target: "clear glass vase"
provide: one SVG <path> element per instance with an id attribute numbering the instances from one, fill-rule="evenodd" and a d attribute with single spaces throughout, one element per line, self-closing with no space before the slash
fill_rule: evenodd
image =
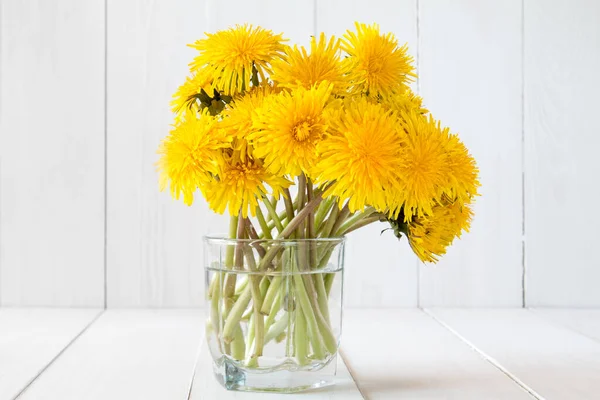
<path id="1" fill-rule="evenodd" d="M 272 240 L 228 239 L 224 237 L 209 236 L 204 238 L 205 253 L 206 291 L 208 300 L 206 335 L 213 362 L 214 373 L 218 381 L 228 390 L 274 392 L 295 392 L 334 384 L 336 365 L 342 322 L 344 238 Z"/>

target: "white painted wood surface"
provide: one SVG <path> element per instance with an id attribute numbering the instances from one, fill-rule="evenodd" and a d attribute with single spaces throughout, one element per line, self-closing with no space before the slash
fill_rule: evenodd
<path id="1" fill-rule="evenodd" d="M 416 306 L 418 302 L 418 271 L 417 259 L 404 239 L 399 242 L 391 231 L 382 232 L 390 227 L 385 223 L 377 223 L 352 233 L 349 237 L 346 246 L 345 271 L 345 304 L 349 307 L 375 307 L 379 306 L 394 307 L 407 307 Z M 393 32 L 401 44 L 407 43 L 416 65 L 417 37 L 416 0 L 381 0 L 368 2 L 357 0 L 348 1 L 338 0 L 318 0 L 317 5 L 316 31 L 340 37 L 348 30 L 354 30 L 354 21 L 360 21 L 364 23 L 379 23 L 382 32 Z"/>
<path id="2" fill-rule="evenodd" d="M 452 334 L 424 312 L 416 309 L 392 310 L 349 310 L 344 314 L 345 323 L 342 341 L 343 353 L 353 375 L 366 398 L 373 399 L 526 399 L 531 397 L 500 371 L 480 357 Z"/>
<path id="3" fill-rule="evenodd" d="M 545 320 L 529 310 L 466 310 L 437 309 L 432 311 L 433 315 L 456 331 L 480 351 L 486 354 L 538 394 L 545 399 L 597 399 L 599 391 L 598 380 L 600 373 L 600 343 L 571 330 Z"/>
<path id="4" fill-rule="evenodd" d="M 173 119 L 169 104 L 172 95 L 188 73 L 188 64 L 194 56 L 194 51 L 186 46 L 202 36 L 207 29 L 206 5 L 204 1 L 187 1 L 174 3 L 166 0 L 154 1 L 114 1 L 108 0 L 108 115 L 108 130 L 107 289 L 107 303 L 109 307 L 165 307 L 198 306 L 203 304 L 204 292 L 201 236 L 211 231 L 225 231 L 221 227 L 221 218 L 210 211 L 200 195 L 192 208 L 171 198 L 169 192 L 159 193 L 158 180 L 155 164 L 158 159 L 156 152 L 161 139 L 169 132 Z"/>
<path id="5" fill-rule="evenodd" d="M 24 309 L 2 308 L 0 312 L 0 400 L 13 399 L 55 359 L 65 347 L 85 329 L 99 314 L 101 310 L 87 309 Z"/>
<path id="6" fill-rule="evenodd" d="M 365 309 L 346 311 L 342 347 L 346 364 L 363 396 L 370 399 L 589 399 L 595 399 L 600 387 L 597 377 L 600 369 L 600 342 L 577 331 L 598 332 L 593 327 L 600 319 L 599 310 L 575 310 L 435 309 L 423 311 L 416 309 Z M 98 310 L 2 309 L 0 315 L 0 400 L 11 399 L 32 380 L 37 377 L 18 399 L 177 399 L 254 398 L 258 395 L 226 392 L 213 379 L 208 351 L 201 352 L 198 362 L 198 350 L 204 346 L 204 316 L 202 310 L 108 310 L 95 320 Z M 343 368 L 338 386 L 297 395 L 286 395 L 285 398 L 337 399 L 361 398 Z M 555 322 L 556 316 L 575 315 L 579 325 L 572 329 Z"/>
<path id="7" fill-rule="evenodd" d="M 600 223 L 600 214 L 596 209 L 596 200 L 600 195 L 600 188 L 597 184 L 600 161 L 597 151 L 599 128 L 592 122 L 600 107 L 600 74 L 600 27 L 598 20 L 600 13 L 600 2 L 585 0 L 567 1 L 525 0 L 524 61 L 525 87 L 525 174 L 526 288 L 527 306 L 549 306 L 600 307 L 600 257 L 597 250 L 598 234 L 597 227 Z"/>
<path id="8" fill-rule="evenodd" d="M 574 331 L 600 342 L 600 309 L 547 309 L 533 309 L 531 311 L 545 319 L 569 328 Z"/>
<path id="9" fill-rule="evenodd" d="M 426 105 L 433 115 L 459 135 L 476 159 L 480 170 L 482 196 L 476 199 L 475 214 L 471 232 L 455 243 L 438 265 L 420 268 L 420 305 L 467 306 L 522 306 L 522 204 L 521 183 L 522 179 L 521 156 L 522 127 L 521 122 L 521 1 L 436 0 L 419 2 L 419 86 Z"/>
<path id="10" fill-rule="evenodd" d="M 186 399 L 199 347 L 204 334 L 204 319 L 202 311 L 176 310 L 111 310 L 106 312 L 25 391 L 19 399 L 77 399 L 147 399 Z"/>
<path id="11" fill-rule="evenodd" d="M 287 395 L 263 393 L 245 393 L 225 390 L 214 378 L 212 367 L 212 360 L 206 343 L 203 343 L 194 376 L 191 393 L 189 400 L 210 400 L 214 399 L 225 400 L 231 399 L 250 400 L 292 398 L 322 400 L 326 399 L 331 400 L 358 400 L 363 398 L 358 389 L 343 360 L 339 356 L 337 362 L 337 372 L 335 385 L 295 395 L 285 394 Z"/>
<path id="12" fill-rule="evenodd" d="M 0 81 L 0 305 L 102 306 L 104 302 L 104 14 L 104 2 L 100 0 L 23 1 L 3 0 L 0 4 Z"/>

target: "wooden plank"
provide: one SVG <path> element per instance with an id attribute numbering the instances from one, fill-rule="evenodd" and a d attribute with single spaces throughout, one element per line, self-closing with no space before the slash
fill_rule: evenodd
<path id="1" fill-rule="evenodd" d="M 557 323 L 595 340 L 600 341 L 600 309 L 538 309 L 540 308 L 531 310 L 531 311 L 547 320 Z"/>
<path id="2" fill-rule="evenodd" d="M 440 0 L 419 2 L 419 57 L 420 91 L 426 106 L 436 118 L 460 136 L 478 162 L 482 184 L 481 195 L 476 201 L 474 221 L 471 232 L 456 242 L 436 268 L 421 268 L 420 285 L 420 305 L 469 306 L 522 306 L 522 179 L 521 156 L 522 149 L 521 18 L 521 1 Z"/>
<path id="3" fill-rule="evenodd" d="M 449 326 L 479 350 L 490 357 L 542 397 L 549 399 L 597 399 L 600 386 L 598 379 L 600 375 L 600 343 L 553 323 L 548 322 L 528 310 L 465 310 L 437 309 L 432 311 L 436 317 Z"/>
<path id="4" fill-rule="evenodd" d="M 208 6 L 209 26 L 211 31 L 230 28 L 236 24 L 248 23 L 270 29 L 275 33 L 283 33 L 284 38 L 290 39 L 289 44 L 298 44 L 305 45 L 309 44 L 310 36 L 314 34 L 314 2 L 285 2 L 274 0 L 257 0 L 250 2 L 242 0 L 236 0 L 229 2 L 214 0 L 208 0 Z"/>
<path id="5" fill-rule="evenodd" d="M 587 211 L 595 209 L 600 190 L 596 184 L 600 161 L 597 155 L 598 129 L 589 122 L 600 106 L 600 100 L 597 94 L 600 89 L 600 51 L 600 27 L 598 23 L 600 2 L 581 0 L 567 2 L 557 1 L 534 0 L 525 2 L 524 58 L 525 90 L 525 215 L 527 280 L 526 305 L 534 307 L 552 306 L 565 307 L 600 307 L 600 293 L 597 289 L 597 283 L 600 279 L 600 256 L 597 251 L 597 227 L 600 223 L 600 214 Z M 564 226 L 553 229 L 560 217 L 564 217 Z"/>
<path id="6" fill-rule="evenodd" d="M 104 302 L 104 82 L 104 0 L 64 0 L 49 2 L 3 1 L 0 20 L 2 57 L 0 67 L 2 73 L 0 131 L 0 222 L 0 305 L 101 306 Z"/>
<path id="7" fill-rule="evenodd" d="M 173 118 L 169 105 L 172 95 L 188 73 L 188 64 L 194 57 L 194 50 L 186 46 L 202 36 L 208 27 L 204 1 L 188 0 L 174 3 L 166 0 L 154 1 L 143 0 L 123 2 L 108 0 L 108 202 L 107 283 L 109 307 L 181 307 L 202 305 L 204 297 L 202 235 L 211 232 L 226 232 L 227 222 L 210 211 L 200 195 L 192 208 L 172 199 L 168 193 L 159 193 L 158 180 L 155 163 L 158 159 L 156 151 L 162 138 L 168 134 Z"/>
<path id="8" fill-rule="evenodd" d="M 43 398 L 62 399 L 149 399 L 187 399 L 193 369 L 203 335 L 204 318 L 202 311 L 170 310 L 109 310 L 103 315 L 49 368 L 21 396 L 22 400 Z"/>
<path id="9" fill-rule="evenodd" d="M 0 400 L 12 399 L 43 371 L 61 351 L 91 323 L 100 311 L 93 309 L 22 309 L 2 308 L 0 312 Z"/>
<path id="10" fill-rule="evenodd" d="M 251 400 L 270 399 L 279 399 L 283 395 L 272 393 L 249 393 L 230 391 L 225 390 L 216 380 L 213 374 L 211 357 L 209 353 L 208 347 L 205 342 L 202 347 L 195 373 L 191 391 L 190 400 L 201 400 L 218 399 L 222 400 L 233 399 Z M 308 399 L 323 400 L 327 399 L 354 400 L 363 398 L 360 393 L 349 372 L 343 360 L 338 356 L 336 384 L 325 388 L 294 394 L 285 395 L 285 399 Z"/>
<path id="11" fill-rule="evenodd" d="M 531 397 L 506 375 L 480 357 L 451 333 L 432 318 L 417 309 L 393 310 L 351 310 L 345 311 L 344 332 L 342 339 L 342 346 L 346 361 L 359 387 L 366 398 L 381 399 L 463 399 L 467 398 L 480 399 L 488 398 L 501 399 L 527 399 Z"/>
<path id="12" fill-rule="evenodd" d="M 394 306 L 409 307 L 417 305 L 418 277 L 417 260 L 405 240 L 399 242 L 390 231 L 381 233 L 390 226 L 385 223 L 379 223 L 364 228 L 349 235 L 346 246 L 345 277 L 345 304 L 349 307 L 365 307 Z M 401 44 L 408 43 L 410 55 L 416 58 L 417 47 L 416 0 L 386 1 L 379 0 L 368 2 L 355 0 L 349 1 L 335 0 L 317 1 L 317 32 L 322 31 L 329 35 L 341 36 L 348 30 L 354 30 L 354 21 L 379 24 L 382 32 L 393 32 Z"/>

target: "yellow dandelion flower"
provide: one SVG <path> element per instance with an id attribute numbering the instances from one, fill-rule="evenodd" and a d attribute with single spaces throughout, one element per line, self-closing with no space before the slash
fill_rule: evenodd
<path id="1" fill-rule="evenodd" d="M 161 156 L 158 162 L 158 166 L 160 173 L 160 187 L 162 191 L 169 185 L 171 193 L 174 198 L 179 199 L 182 193 L 185 204 L 191 205 L 193 201 L 193 194 L 198 187 L 210 180 L 210 174 L 216 172 L 216 161 L 219 157 L 220 149 L 228 146 L 227 142 L 215 130 L 215 119 L 203 112 L 198 120 L 195 116 L 189 116 L 174 128 L 162 142 L 158 152 Z"/>
<path id="2" fill-rule="evenodd" d="M 392 33 L 380 34 L 378 24 L 370 25 L 355 23 L 356 32 L 347 31 L 342 40 L 342 49 L 350 56 L 344 61 L 349 72 L 349 78 L 354 92 L 365 93 L 372 95 L 387 95 L 395 91 L 402 92 L 407 88 L 407 84 L 416 76 L 412 62 L 412 58 L 407 53 L 408 49 L 406 45 L 399 47 L 397 40 Z"/>
<path id="3" fill-rule="evenodd" d="M 233 153 L 233 155 L 224 155 L 219 163 L 215 178 L 206 183 L 202 188 L 203 193 L 210 207 L 213 211 L 223 214 L 227 208 L 230 215 L 236 216 L 240 214 L 245 218 L 249 214 L 254 216 L 260 199 L 268 193 L 278 197 L 282 190 L 292 183 L 286 179 L 270 173 L 265 169 L 261 160 L 248 158 L 243 161 Z"/>
<path id="4" fill-rule="evenodd" d="M 448 163 L 447 144 L 449 137 L 449 132 L 447 128 L 441 129 L 440 124 L 431 117 L 427 118 L 414 112 L 408 113 L 402 112 L 400 121 L 405 133 L 402 147 L 401 160 L 396 168 L 402 179 L 398 182 L 400 187 L 389 195 L 397 197 L 388 201 L 396 206 L 390 208 L 396 214 L 402 206 L 406 220 L 410 220 L 413 215 L 421 216 L 432 213 L 432 207 L 442 194 L 450 192 L 449 178 L 451 171 Z"/>
<path id="5" fill-rule="evenodd" d="M 204 70 L 213 78 L 213 84 L 217 89 L 227 95 L 234 95 L 250 88 L 251 78 L 255 69 L 260 82 L 266 82 L 266 74 L 271 74 L 270 63 L 282 56 L 284 49 L 282 34 L 275 35 L 272 31 L 246 24 L 211 34 L 207 33 L 205 38 L 197 41 L 190 46 L 201 52 L 190 65 L 192 71 Z"/>
<path id="6" fill-rule="evenodd" d="M 478 177 L 479 170 L 474 159 L 470 154 L 466 147 L 455 134 L 451 134 L 446 145 L 446 149 L 448 156 L 448 163 L 450 168 L 449 183 L 449 189 L 446 194 L 451 198 L 456 198 L 465 201 L 477 195 L 480 184 Z"/>
<path id="7" fill-rule="evenodd" d="M 344 110 L 337 112 L 337 118 L 333 118 L 326 138 L 318 146 L 320 160 L 317 166 L 318 182 L 333 182 L 332 186 L 326 191 L 325 196 L 338 196 L 341 203 L 348 199 L 349 209 L 353 212 L 370 205 L 382 211 L 386 209 L 386 193 L 400 178 L 397 172 L 397 167 L 401 161 L 401 144 L 396 113 L 384 110 L 382 106 L 371 102 L 364 97 L 346 100 Z"/>
<path id="8" fill-rule="evenodd" d="M 285 91 L 269 99 L 262 108 L 258 110 L 254 122 L 254 132 L 248 137 L 254 148 L 254 156 L 265 159 L 265 165 L 273 174 L 298 176 L 303 172 L 310 176 L 311 171 L 317 160 L 317 152 L 316 147 L 326 131 L 328 124 L 325 111 L 329 101 L 332 88 L 331 84 L 325 82 L 307 89 L 300 87 L 289 92 Z"/>
<path id="9" fill-rule="evenodd" d="M 197 113 L 199 109 L 199 102 L 197 97 L 203 88 L 206 93 L 212 95 L 213 88 L 211 84 L 211 78 L 205 74 L 200 73 L 192 74 L 192 77 L 187 77 L 185 83 L 179 87 L 177 91 L 173 96 L 171 103 L 171 110 L 177 114 L 177 120 L 182 119 L 186 113 L 190 112 L 193 114 Z"/>
<path id="10" fill-rule="evenodd" d="M 455 238 L 460 237 L 463 231 L 468 232 L 473 213 L 470 204 L 459 201 L 455 201 L 451 203 L 439 204 L 434 207 L 430 215 L 419 217 L 415 217 L 407 224 L 406 231 L 410 245 L 416 255 L 424 262 L 437 262 L 440 256 L 445 255 L 447 246 L 451 245 Z"/>
<path id="11" fill-rule="evenodd" d="M 407 222 L 414 216 L 420 217 L 431 214 L 433 205 L 449 199 L 466 201 L 477 195 L 478 181 L 478 170 L 473 159 L 457 136 L 449 132 L 449 128 L 442 128 L 440 123 L 431 116 L 427 117 L 416 113 L 413 109 L 411 113 L 401 112 L 400 122 L 405 132 L 402 147 L 402 159 L 397 169 L 402 178 L 398 183 L 397 189 L 389 192 L 389 203 L 393 205 L 390 209 L 392 215 L 398 215 L 401 208 Z"/>
<path id="12" fill-rule="evenodd" d="M 248 144 L 248 138 L 254 130 L 253 125 L 253 118 L 255 120 L 256 110 L 263 106 L 266 98 L 277 93 L 279 90 L 269 85 L 262 85 L 259 87 L 253 88 L 244 95 L 239 97 L 234 98 L 233 102 L 229 104 L 227 108 L 223 113 L 223 118 L 219 125 L 224 130 L 224 134 L 233 141 L 233 148 L 239 152 L 243 162 L 246 156 L 251 156 L 252 149 Z"/>
<path id="13" fill-rule="evenodd" d="M 411 89 L 407 89 L 403 92 L 399 93 L 393 93 L 379 101 L 386 107 L 386 108 L 400 113 L 402 111 L 408 113 L 415 111 L 418 114 L 427 114 L 428 110 L 423 107 L 422 98 L 414 94 Z"/>
<path id="14" fill-rule="evenodd" d="M 272 66 L 273 72 L 271 79 L 282 87 L 293 88 L 300 86 L 308 89 L 314 85 L 322 82 L 327 81 L 333 84 L 333 93 L 339 93 L 346 90 L 347 82 L 345 71 L 342 63 L 340 59 L 340 44 L 339 39 L 335 39 L 333 36 L 327 41 L 325 34 L 321 33 L 318 41 L 313 37 L 311 38 L 310 49 L 310 54 L 303 46 L 299 49 L 298 46 L 286 47 L 285 58 L 274 61 Z"/>

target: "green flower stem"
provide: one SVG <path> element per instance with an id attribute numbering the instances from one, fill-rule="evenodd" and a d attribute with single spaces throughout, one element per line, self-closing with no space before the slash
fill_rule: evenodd
<path id="1" fill-rule="evenodd" d="M 323 197 L 317 196 L 310 202 L 292 219 L 278 236 L 276 239 L 285 239 L 289 237 L 312 210 L 318 206 L 322 200 Z M 283 247 L 283 244 L 274 244 L 266 253 L 259 263 L 258 268 L 259 271 L 264 271 Z"/>
<path id="2" fill-rule="evenodd" d="M 302 275 L 298 274 L 294 274 L 293 276 L 296 292 L 296 299 L 298 304 L 296 306 L 296 312 L 301 309 L 303 312 L 306 320 L 308 333 L 313 350 L 314 357 L 318 359 L 323 359 L 325 355 L 321 336 L 314 311 L 304 285 L 304 281 Z"/>
<path id="3" fill-rule="evenodd" d="M 339 228 L 342 224 L 347 219 L 350 214 L 350 210 L 347 202 L 339 213 L 330 231 L 330 235 L 335 236 L 335 235 L 338 231 Z"/>
<path id="4" fill-rule="evenodd" d="M 265 197 L 264 203 L 267 208 L 267 210 L 279 233 L 280 235 L 284 228 L 281 221 L 272 203 Z"/>
<path id="5" fill-rule="evenodd" d="M 337 230 L 336 233 L 335 231 L 336 236 L 340 236 L 344 234 L 347 230 L 363 219 L 370 216 L 376 212 L 376 210 L 372 208 L 368 208 L 368 209 L 361 213 L 357 213 L 349 218 L 345 220 Z"/>
<path id="6" fill-rule="evenodd" d="M 329 197 L 323 201 L 317 209 L 315 216 L 315 220 L 314 224 L 318 232 L 321 227 L 324 220 L 327 215 L 330 211 L 335 202 L 335 198 Z"/>
<path id="7" fill-rule="evenodd" d="M 307 183 L 306 176 L 302 173 L 298 178 L 298 191 L 296 200 L 297 202 L 297 210 L 299 214 L 305 206 L 306 196 L 306 191 Z M 305 221 L 301 221 L 298 225 L 296 229 L 296 238 L 300 239 L 304 238 L 304 229 Z M 310 212 L 307 216 L 307 219 L 310 215 Z"/>
<path id="8" fill-rule="evenodd" d="M 329 296 L 335 278 L 335 274 L 333 273 L 329 273 L 328 275 L 327 273 L 324 279 L 324 283 L 325 287 L 326 295 Z"/>
<path id="9" fill-rule="evenodd" d="M 370 224 L 374 222 L 377 222 L 381 220 L 381 216 L 380 215 L 376 215 L 371 217 L 365 218 L 359 221 L 355 224 L 350 227 L 346 230 L 342 232 L 343 235 L 347 234 L 353 231 Z"/>
<path id="10" fill-rule="evenodd" d="M 208 299 L 212 299 L 214 291 L 216 290 L 216 286 L 218 283 L 218 279 L 217 277 L 221 274 L 214 274 L 211 279 L 211 283 L 210 283 L 208 291 L 207 296 Z M 219 269 L 220 269 L 220 267 L 216 268 Z"/>
<path id="11" fill-rule="evenodd" d="M 314 199 L 307 203 L 288 224 L 282 232 L 278 235 L 277 239 L 283 239 L 289 237 L 298 226 L 299 224 L 303 222 L 312 211 L 321 203 L 322 199 L 321 195 L 317 195 Z"/>
<path id="12" fill-rule="evenodd" d="M 306 365 L 308 362 L 307 357 L 308 353 L 307 332 L 307 327 L 306 320 L 304 316 L 302 308 L 298 307 L 295 312 L 294 337 L 294 343 L 295 355 L 299 365 Z"/>
<path id="13" fill-rule="evenodd" d="M 324 237 L 330 237 L 332 232 L 332 229 L 336 221 L 339 214 L 340 210 L 337 204 L 334 204 L 328 217 L 328 218 L 323 226 L 322 224 L 321 230 L 319 232 L 319 236 Z"/>
<path id="14" fill-rule="evenodd" d="M 233 297 L 234 297 L 237 275 L 236 273 L 228 273 L 226 277 L 223 291 L 224 307 L 225 308 L 224 315 L 227 315 L 233 306 L 234 301 Z M 235 247 L 235 261 L 234 270 L 240 270 L 243 268 L 243 252 L 244 244 L 238 242 Z M 236 237 L 240 239 L 244 237 L 245 231 L 245 222 L 244 218 L 238 217 L 237 220 L 237 228 Z M 233 250 L 233 246 L 229 246 L 226 251 Z M 230 232 L 232 228 L 230 224 Z M 230 255 L 227 253 L 226 257 Z"/>
<path id="15" fill-rule="evenodd" d="M 254 320 L 254 341 L 252 349 L 251 359 L 256 359 L 262 355 L 264 344 L 264 317 L 260 311 L 262 306 L 263 298 L 261 294 L 260 283 L 260 276 L 256 275 L 249 275 L 253 310 L 254 310 L 253 318 Z M 244 251 L 247 261 L 251 271 L 256 271 L 256 263 L 251 248 L 245 248 Z M 262 278 L 269 280 L 266 276 Z"/>
<path id="16" fill-rule="evenodd" d="M 312 325 L 311 338 L 316 333 L 322 335 L 322 340 L 325 347 L 330 354 L 334 354 L 337 349 L 337 341 L 331 330 L 329 325 L 322 313 L 320 307 L 318 300 L 318 294 L 315 288 L 312 277 L 308 274 L 295 274 L 294 278 L 296 282 L 295 288 L 310 331 Z M 306 260 L 304 259 L 305 253 L 299 250 L 298 255 L 298 262 L 299 266 L 306 266 Z M 313 349 L 317 355 L 314 341 L 321 343 L 320 338 L 316 338 L 313 342 Z M 305 267 L 301 267 L 297 270 L 306 271 Z M 327 306 L 326 301 L 327 297 L 323 296 L 325 306 Z M 315 328 L 313 321 L 317 324 Z"/>
<path id="17" fill-rule="evenodd" d="M 270 281 L 268 276 L 262 276 L 259 283 L 260 297 L 262 300 L 264 305 L 264 299 L 270 285 Z M 241 320 L 247 320 L 253 315 L 254 311 L 253 307 L 249 307 L 242 316 Z M 258 274 L 255 278 L 259 278 Z M 251 279 L 247 279 L 248 281 Z"/>
<path id="18" fill-rule="evenodd" d="M 265 323 L 265 331 L 268 332 L 270 328 L 273 324 L 278 313 L 281 307 L 281 298 L 282 300 L 281 292 L 278 291 L 273 301 L 267 317 Z M 263 304 L 263 309 L 264 307 L 264 302 Z"/>
<path id="19" fill-rule="evenodd" d="M 220 315 L 219 304 L 221 297 L 221 289 L 223 277 L 223 273 L 217 273 L 214 276 L 217 278 L 214 280 L 216 284 L 213 290 L 210 306 L 211 306 L 210 317 L 215 335 L 218 337 L 220 330 Z M 221 341 L 218 341 L 220 346 Z M 219 349 L 222 351 L 224 349 Z"/>
<path id="20" fill-rule="evenodd" d="M 248 277 L 243 277 L 243 278 L 237 281 L 236 286 L 234 293 L 235 296 L 239 297 L 243 291 L 247 286 L 249 279 L 248 281 Z"/>
<path id="21" fill-rule="evenodd" d="M 268 239 L 272 239 L 272 237 L 271 233 L 272 227 L 270 229 L 267 223 L 260 207 L 256 207 L 256 216 L 262 231 L 264 238 Z"/>
<path id="22" fill-rule="evenodd" d="M 268 276 L 263 276 L 261 279 L 260 283 L 259 285 L 261 298 L 264 299 L 264 298 L 269 287 L 271 282 Z"/>
<path id="23" fill-rule="evenodd" d="M 265 322 L 265 329 L 268 332 L 265 336 L 265 344 L 278 337 L 284 332 L 288 325 L 288 321 L 290 313 L 284 313 L 279 320 L 271 324 L 267 330 L 267 325 Z M 268 322 L 268 317 L 267 320 Z"/>
<path id="24" fill-rule="evenodd" d="M 257 366 L 257 362 L 252 362 L 253 356 L 252 358 L 253 353 L 255 334 L 255 320 L 253 314 L 248 324 L 247 338 L 248 346 L 246 347 L 245 362 L 246 366 Z"/>
<path id="25" fill-rule="evenodd" d="M 316 237 L 315 222 L 315 213 L 311 212 L 307 218 L 307 222 L 306 237 L 311 239 Z M 312 240 L 309 244 L 309 252 L 310 268 L 316 268 L 318 259 L 318 251 L 316 243 Z M 307 182 L 307 201 L 310 202 L 314 197 L 314 193 L 312 181 L 309 179 Z"/>
<path id="26" fill-rule="evenodd" d="M 319 309 L 328 327 L 331 327 L 330 320 L 328 300 L 328 293 L 326 289 L 324 278 L 324 274 L 318 273 L 313 275 L 314 281 L 315 286 L 317 294 L 317 300 L 319 307 Z"/>
<path id="27" fill-rule="evenodd" d="M 246 349 L 243 332 L 240 324 L 238 323 L 235 328 L 234 337 L 233 341 L 231 343 L 231 354 L 234 359 L 239 360 L 244 359 Z"/>
<path id="28" fill-rule="evenodd" d="M 292 203 L 291 194 L 288 188 L 287 187 L 284 191 L 284 196 L 283 194 L 284 199 L 285 209 L 285 215 L 287 219 L 287 221 L 291 221 L 294 217 L 294 204 Z"/>
<path id="29" fill-rule="evenodd" d="M 244 290 L 237 300 L 234 304 L 229 314 L 225 317 L 225 321 L 222 335 L 224 343 L 230 343 L 233 339 L 235 327 L 240 320 L 244 312 L 248 306 L 252 297 L 251 285 L 248 285 Z"/>
<path id="30" fill-rule="evenodd" d="M 270 285 L 265 295 L 261 310 L 261 313 L 265 315 L 270 315 L 271 310 L 274 303 L 275 298 L 279 295 L 279 291 L 282 281 L 282 276 L 275 276 L 272 280 Z"/>
<path id="31" fill-rule="evenodd" d="M 239 216 L 230 216 L 229 233 L 229 238 L 233 239 L 237 238 L 237 233 L 239 221 Z M 234 261 L 234 247 L 229 245 L 226 249 L 225 266 L 232 269 Z"/>

